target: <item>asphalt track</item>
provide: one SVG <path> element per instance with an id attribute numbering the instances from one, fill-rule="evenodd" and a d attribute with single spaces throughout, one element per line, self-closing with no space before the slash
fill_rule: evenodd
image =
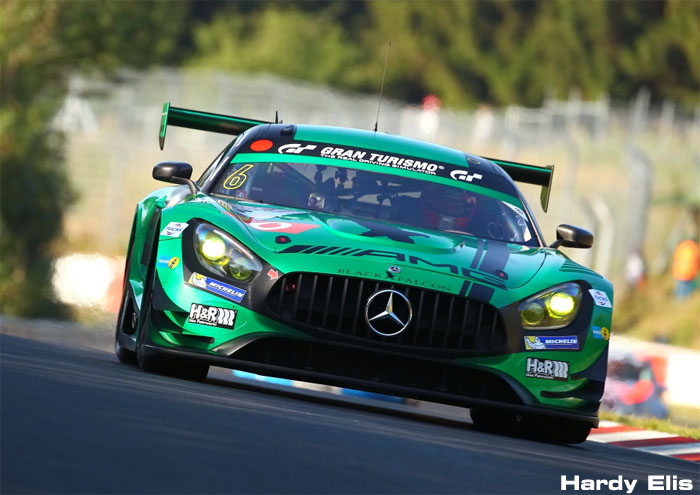
<path id="1" fill-rule="evenodd" d="M 514 494 L 626 493 L 622 491 L 561 491 L 561 476 L 600 479 L 628 478 L 640 480 L 633 493 L 671 493 L 647 490 L 647 475 L 665 475 L 693 481 L 693 490 L 678 493 L 700 493 L 700 476 L 698 464 L 592 442 L 574 446 L 560 446 L 474 431 L 466 421 L 372 403 L 342 402 L 318 396 L 233 383 L 210 377 L 203 383 L 194 383 L 145 373 L 117 362 L 109 352 L 0 335 L 0 444 L 0 490 L 1 494 L 28 493 L 503 493 Z"/>

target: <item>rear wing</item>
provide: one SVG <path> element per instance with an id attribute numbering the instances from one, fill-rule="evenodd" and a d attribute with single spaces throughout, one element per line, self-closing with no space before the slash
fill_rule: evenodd
<path id="1" fill-rule="evenodd" d="M 547 212 L 554 169 L 554 165 L 548 165 L 543 167 L 485 157 L 484 158 L 493 162 L 501 167 L 514 181 L 542 186 L 540 197 L 540 201 L 543 211 Z"/>
<path id="2" fill-rule="evenodd" d="M 166 102 L 163 107 L 159 137 L 159 141 L 160 149 L 163 149 L 165 140 L 167 125 L 174 126 L 233 135 L 238 135 L 251 128 L 258 125 L 272 123 L 264 121 L 206 112 L 190 110 L 171 106 L 169 102 Z"/>

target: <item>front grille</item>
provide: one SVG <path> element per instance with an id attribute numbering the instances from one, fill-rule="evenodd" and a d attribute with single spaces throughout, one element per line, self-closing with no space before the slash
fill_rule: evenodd
<path id="1" fill-rule="evenodd" d="M 293 326 L 331 333 L 349 340 L 366 340 L 398 350 L 412 350 L 425 349 L 447 351 L 465 351 L 483 353 L 503 351 L 506 343 L 506 331 L 498 312 L 493 306 L 458 296 L 414 287 L 357 278 L 303 273 L 291 273 L 281 278 L 269 293 L 267 301 L 269 310 L 273 316 Z M 383 337 L 373 332 L 365 320 L 365 308 L 369 297 L 376 292 L 384 289 L 394 289 L 407 297 L 413 307 L 413 319 L 405 331 L 393 337 Z"/>

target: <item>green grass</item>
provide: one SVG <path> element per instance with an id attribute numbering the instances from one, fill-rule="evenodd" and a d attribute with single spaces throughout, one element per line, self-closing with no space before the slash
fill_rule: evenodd
<path id="1" fill-rule="evenodd" d="M 632 416 L 628 416 L 614 413 L 607 411 L 600 411 L 600 419 L 611 421 L 647 430 L 651 430 L 665 432 L 681 436 L 688 437 L 695 439 L 700 439 L 700 428 L 686 425 L 676 424 L 674 419 L 669 419 L 663 420 L 655 418 L 647 418 Z M 700 412 L 695 410 L 696 417 Z"/>
<path id="2" fill-rule="evenodd" d="M 613 332 L 627 336 L 649 341 L 658 341 L 677 346 L 700 350 L 700 332 L 698 332 L 698 315 L 700 315 L 700 289 L 690 297 L 680 302 L 673 297 L 673 278 L 669 275 L 664 275 L 650 280 L 645 287 L 630 294 L 620 300 L 616 301 L 613 317 Z"/>

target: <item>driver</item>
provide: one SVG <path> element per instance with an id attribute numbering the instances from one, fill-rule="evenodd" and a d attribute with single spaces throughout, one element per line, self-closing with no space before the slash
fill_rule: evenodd
<path id="1" fill-rule="evenodd" d="M 477 210 L 477 198 L 468 191 L 448 186 L 434 184 L 427 187 L 421 195 L 422 217 L 423 223 L 426 227 L 443 231 L 452 231 L 469 232 L 468 228 Z"/>

